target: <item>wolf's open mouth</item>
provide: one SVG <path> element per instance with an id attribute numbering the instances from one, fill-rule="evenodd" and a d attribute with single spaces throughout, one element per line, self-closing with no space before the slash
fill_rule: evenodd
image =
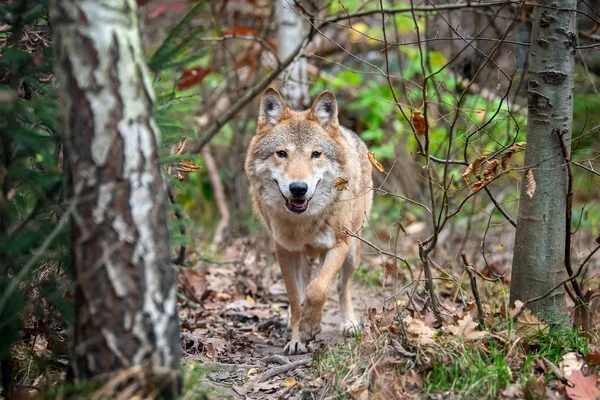
<path id="1" fill-rule="evenodd" d="M 309 199 L 304 199 L 300 200 L 296 199 L 288 200 L 286 197 L 286 205 L 288 209 L 289 210 L 295 213 L 299 214 L 304 212 L 307 210 L 308 206 Z"/>

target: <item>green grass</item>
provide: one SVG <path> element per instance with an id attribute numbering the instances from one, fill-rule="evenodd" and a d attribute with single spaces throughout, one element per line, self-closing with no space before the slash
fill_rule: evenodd
<path id="1" fill-rule="evenodd" d="M 496 349 L 494 342 L 490 341 L 490 349 L 489 353 L 482 350 L 475 345 L 458 345 L 451 351 L 446 350 L 432 355 L 432 369 L 424 377 L 424 391 L 428 394 L 433 394 L 449 392 L 460 394 L 460 398 L 494 398 L 511 382 L 512 374 L 505 360 L 503 349 Z"/>

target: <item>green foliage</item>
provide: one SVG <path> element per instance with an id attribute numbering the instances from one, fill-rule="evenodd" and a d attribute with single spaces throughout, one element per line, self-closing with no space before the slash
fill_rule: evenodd
<path id="1" fill-rule="evenodd" d="M 8 45 L 0 50 L 0 73 L 6 79 L 0 79 L 0 173 L 0 359 L 9 356 L 11 347 L 20 337 L 21 321 L 27 301 L 25 293 L 38 283 L 38 276 L 44 271 L 58 271 L 57 265 L 64 271 L 68 271 L 65 248 L 68 236 L 65 229 L 59 230 L 52 240 L 48 240 L 50 233 L 57 229 L 57 221 L 63 210 L 62 206 L 64 179 L 62 171 L 62 156 L 55 85 L 42 83 L 40 79 L 53 73 L 52 62 L 52 48 L 37 46 L 26 48 L 21 42 L 20 34 L 32 26 L 42 33 L 47 25 L 47 9 L 45 1 L 32 1 L 26 6 L 1 5 L 0 10 L 0 20 L 13 24 L 13 30 L 7 37 Z M 66 327 L 73 314 L 70 303 L 56 295 L 57 277 L 55 272 L 52 278 L 46 278 L 36 305 L 33 309 L 39 318 L 47 318 L 57 324 Z M 50 309 L 39 308 L 42 298 L 50 305 Z M 38 256 L 37 261 L 31 262 L 34 255 Z"/>

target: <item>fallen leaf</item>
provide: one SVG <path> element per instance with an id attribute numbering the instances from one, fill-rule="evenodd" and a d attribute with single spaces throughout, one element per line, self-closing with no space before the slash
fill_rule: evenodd
<path id="1" fill-rule="evenodd" d="M 338 177 L 335 181 L 334 183 L 334 187 L 335 187 L 337 191 L 342 191 L 346 190 L 349 182 L 348 179 L 342 177 Z"/>
<path id="2" fill-rule="evenodd" d="M 284 381 L 283 386 L 287 388 L 288 387 L 292 386 L 296 384 L 296 380 L 295 377 L 291 377 Z"/>
<path id="3" fill-rule="evenodd" d="M 548 325 L 543 322 L 536 316 L 532 313 L 530 309 L 525 309 L 519 316 L 515 322 L 514 326 L 517 332 L 521 335 L 525 337 L 529 337 L 533 336 L 539 332 L 547 331 L 549 329 Z M 509 309 L 509 314 L 512 318 L 522 308 L 524 303 L 520 300 L 516 300 L 514 304 L 516 307 Z"/>
<path id="4" fill-rule="evenodd" d="M 413 110 L 411 120 L 417 134 L 421 135 L 425 135 L 427 126 L 424 116 L 421 114 L 420 110 Z"/>
<path id="5" fill-rule="evenodd" d="M 585 360 L 588 364 L 589 363 L 597 365 L 600 365 L 600 353 L 596 352 L 592 353 L 589 353 L 589 354 L 585 356 Z"/>
<path id="6" fill-rule="evenodd" d="M 382 164 L 376 160 L 376 158 L 373 152 L 368 152 L 367 154 L 369 160 L 374 167 L 381 172 L 384 172 L 385 170 Z"/>
<path id="7" fill-rule="evenodd" d="M 258 369 L 256 368 L 250 368 L 247 372 L 247 377 L 250 378 L 256 376 L 258 373 Z"/>
<path id="8" fill-rule="evenodd" d="M 527 196 L 531 199 L 534 195 L 536 188 L 536 184 L 533 173 L 531 169 L 528 169 L 526 175 L 526 192 Z"/>
<path id="9" fill-rule="evenodd" d="M 478 340 L 484 338 L 488 336 L 488 331 L 481 331 L 477 330 L 478 324 L 473 320 L 471 315 L 468 313 L 460 320 L 456 326 L 449 326 L 445 329 L 452 335 L 462 338 L 464 340 Z"/>
<path id="10" fill-rule="evenodd" d="M 577 370 L 572 372 L 572 374 L 566 377 L 566 378 L 571 385 L 566 387 L 566 393 L 571 400 L 587 400 L 600 398 L 600 390 L 597 386 L 598 377 L 595 373 L 585 377 L 582 372 Z"/>
<path id="11" fill-rule="evenodd" d="M 205 294 L 207 287 L 207 282 L 206 278 L 209 272 L 191 268 L 182 268 L 180 274 L 184 278 L 185 282 L 184 288 L 191 290 L 192 293 L 196 300 L 202 300 Z"/>
<path id="12" fill-rule="evenodd" d="M 407 328 L 407 332 L 409 337 L 424 346 L 431 345 L 435 344 L 433 337 L 436 331 L 425 324 L 424 320 L 418 318 L 414 318 L 407 316 L 404 320 Z"/>
<path id="13" fill-rule="evenodd" d="M 211 359 L 215 359 L 218 354 L 223 350 L 225 346 L 228 342 L 224 339 L 214 337 L 216 338 L 208 338 L 204 339 L 204 343 L 203 344 L 206 350 L 207 354 Z"/>
<path id="14" fill-rule="evenodd" d="M 559 367 L 563 373 L 565 377 L 571 375 L 572 372 L 581 370 L 584 365 L 584 361 L 581 356 L 581 355 L 574 352 L 569 352 L 562 356 L 561 360 L 559 363 Z"/>

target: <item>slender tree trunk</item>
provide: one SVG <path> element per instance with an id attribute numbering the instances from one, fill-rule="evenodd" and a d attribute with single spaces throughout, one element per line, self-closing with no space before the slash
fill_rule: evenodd
<path id="1" fill-rule="evenodd" d="M 276 12 L 278 24 L 278 56 L 280 60 L 287 58 L 290 54 L 300 43 L 306 35 L 308 31 L 308 24 L 300 14 L 300 9 L 296 8 L 296 2 L 287 0 L 276 0 Z M 310 99 L 308 89 L 307 64 L 306 58 L 302 57 L 293 62 L 284 73 L 281 93 L 289 107 L 293 109 L 298 110 L 308 107 L 310 103 Z"/>
<path id="2" fill-rule="evenodd" d="M 577 5 L 575 0 L 541 0 L 534 10 L 529 66 L 527 147 L 525 154 L 525 164 L 531 167 L 536 184 L 536 191 L 531 199 L 526 193 L 526 182 L 522 183 L 514 253 L 511 286 L 511 303 L 518 299 L 523 301 L 542 295 L 565 278 L 565 253 L 567 189 L 568 176 L 558 132 L 564 132 L 563 138 L 569 150 L 571 145 L 574 75 L 574 63 L 577 32 L 576 27 L 576 15 L 573 11 Z M 533 309 L 549 322 L 566 323 L 565 292 L 561 289 L 532 305 Z"/>
<path id="3" fill-rule="evenodd" d="M 165 378 L 161 392 L 166 397 L 172 397 L 179 389 L 179 333 L 173 270 L 171 266 L 166 211 L 166 198 L 158 160 L 159 132 L 153 116 L 153 94 L 139 37 L 135 0 L 53 0 L 51 4 L 51 19 L 55 35 L 57 77 L 61 86 L 60 97 L 64 122 L 64 141 L 69 159 L 74 195 L 77 201 L 72 220 L 72 235 L 73 263 L 77 285 L 75 303 L 76 313 L 72 353 L 72 365 L 75 381 L 82 382 L 99 375 L 134 367 L 150 375 L 141 374 L 130 378 L 146 385 L 148 376 Z"/>

